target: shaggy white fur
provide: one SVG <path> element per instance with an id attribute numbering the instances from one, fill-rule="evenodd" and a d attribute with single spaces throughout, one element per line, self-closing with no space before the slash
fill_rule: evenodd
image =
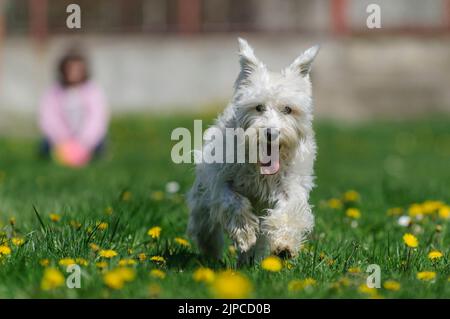
<path id="1" fill-rule="evenodd" d="M 234 95 L 230 103 L 217 120 L 214 127 L 225 133 L 225 128 L 235 128 L 278 129 L 279 161 L 275 174 L 270 175 L 262 174 L 258 163 L 198 163 L 196 169 L 196 180 L 188 195 L 190 214 L 188 233 L 196 243 L 203 254 L 217 258 L 221 258 L 223 245 L 223 230 L 229 235 L 238 249 L 240 263 L 246 263 L 261 258 L 269 253 L 292 256 L 296 255 L 307 235 L 313 228 L 314 220 L 309 203 L 309 194 L 314 185 L 313 168 L 316 151 L 315 136 L 312 128 L 313 106 L 311 84 L 309 74 L 312 62 L 319 50 L 318 46 L 314 46 L 303 53 L 288 67 L 278 73 L 270 72 L 267 68 L 255 55 L 249 44 L 243 39 L 239 39 L 240 49 L 239 53 L 241 70 L 236 82 Z M 263 137 L 255 136 L 258 140 Z"/>

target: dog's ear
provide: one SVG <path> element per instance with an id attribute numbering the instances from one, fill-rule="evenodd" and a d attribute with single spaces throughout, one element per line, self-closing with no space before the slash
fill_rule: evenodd
<path id="1" fill-rule="evenodd" d="M 256 57 L 252 48 L 244 38 L 238 38 L 239 46 L 239 52 L 240 72 L 238 78 L 236 82 L 236 87 L 248 81 L 248 79 L 250 76 L 256 69 L 264 67 L 263 63 Z"/>
<path id="2" fill-rule="evenodd" d="M 295 60 L 287 69 L 291 72 L 293 72 L 300 75 L 304 77 L 308 75 L 310 72 L 312 63 L 319 51 L 320 47 L 319 45 L 316 45 L 308 49 L 302 54 L 298 57 Z"/>

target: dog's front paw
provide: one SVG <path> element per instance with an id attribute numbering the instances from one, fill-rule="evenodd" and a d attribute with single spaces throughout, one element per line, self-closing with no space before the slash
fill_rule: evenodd
<path id="1" fill-rule="evenodd" d="M 282 212 L 276 211 L 272 211 L 270 215 L 265 218 L 262 225 L 262 229 L 268 238 L 268 242 L 270 246 L 271 253 L 287 258 L 293 257 L 297 256 L 302 243 L 306 238 L 307 234 L 311 231 L 313 223 L 313 218 L 311 214 L 305 214 L 310 212 L 305 210 L 303 214 L 298 211 L 295 213 L 289 213 L 287 210 Z"/>
<path id="2" fill-rule="evenodd" d="M 291 258 L 297 256 L 300 248 L 301 243 L 299 243 L 298 239 L 294 237 L 290 237 L 285 234 L 272 234 L 271 238 L 270 249 L 272 254 L 278 256 L 283 259 Z"/>
<path id="3" fill-rule="evenodd" d="M 227 207 L 229 210 L 222 222 L 230 237 L 240 252 L 245 252 L 255 245 L 257 239 L 257 235 L 259 231 L 259 218 L 252 213 L 252 207 L 250 201 L 246 198 L 237 194 L 233 194 L 233 202 Z"/>
<path id="4" fill-rule="evenodd" d="M 234 239 L 235 244 L 239 250 L 239 251 L 244 252 L 246 252 L 255 245 L 257 238 L 256 230 L 250 227 L 245 227 L 247 228 L 239 228 L 235 229 L 234 233 L 232 236 L 233 241 Z"/>
<path id="5" fill-rule="evenodd" d="M 293 251 L 290 249 L 286 247 L 278 247 L 270 253 L 277 256 L 281 258 L 282 259 L 289 259 L 294 257 L 297 256 L 298 252 L 297 251 Z"/>
<path id="6" fill-rule="evenodd" d="M 254 246 L 256 242 L 259 229 L 259 221 L 258 217 L 247 211 L 233 217 L 230 225 L 229 226 L 229 231 L 231 239 L 234 241 L 235 245 L 241 252 L 245 252 Z"/>

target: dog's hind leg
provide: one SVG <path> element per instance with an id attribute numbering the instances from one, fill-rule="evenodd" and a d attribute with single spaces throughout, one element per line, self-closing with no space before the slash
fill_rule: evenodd
<path id="1" fill-rule="evenodd" d="M 200 229 L 204 232 L 198 234 L 196 241 L 201 253 L 211 258 L 218 259 L 222 258 L 223 246 L 223 234 L 220 225 L 211 226 L 211 224 L 209 229 Z"/>
<path id="2" fill-rule="evenodd" d="M 200 250 L 206 255 L 219 260 L 222 256 L 224 242 L 223 237 L 223 233 L 220 225 L 216 224 L 217 225 L 210 225 L 209 229 L 205 229 L 205 233 L 198 238 L 197 242 Z"/>
<path id="3" fill-rule="evenodd" d="M 209 257 L 216 259 L 221 259 L 223 248 L 223 235 L 221 227 L 219 224 L 212 224 L 209 220 L 209 210 L 203 207 L 200 207 L 192 210 L 189 221 L 188 228 L 188 233 L 198 247 L 201 253 Z"/>

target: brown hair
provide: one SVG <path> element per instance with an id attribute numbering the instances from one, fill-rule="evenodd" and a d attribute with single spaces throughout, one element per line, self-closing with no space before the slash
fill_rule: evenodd
<path id="1" fill-rule="evenodd" d="M 70 85 L 67 80 L 65 72 L 66 67 L 68 63 L 75 61 L 79 61 L 83 63 L 85 67 L 85 74 L 83 78 L 80 83 L 83 83 L 89 80 L 90 76 L 89 67 L 88 62 L 86 58 L 80 51 L 72 49 L 62 56 L 58 64 L 58 71 L 57 69 L 58 77 L 58 81 L 62 87 L 66 87 Z"/>

